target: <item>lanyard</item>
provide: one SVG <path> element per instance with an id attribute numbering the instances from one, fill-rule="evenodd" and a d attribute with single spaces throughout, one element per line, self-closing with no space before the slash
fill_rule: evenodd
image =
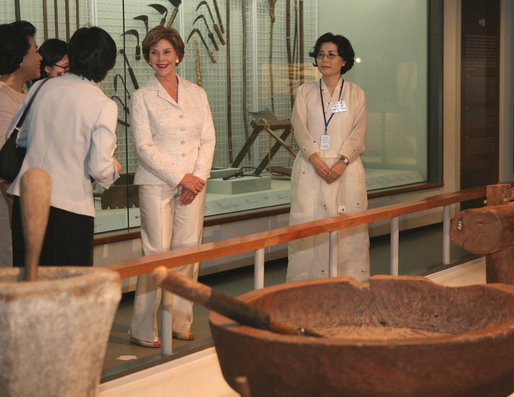
<path id="1" fill-rule="evenodd" d="M 325 134 L 327 134 L 327 132 L 328 126 L 334 115 L 334 113 L 333 112 L 327 122 L 326 115 L 324 105 L 322 89 L 322 80 L 320 77 L 319 86 L 320 90 L 320 94 L 322 109 L 323 114 L 324 118 L 325 130 Z M 344 80 L 343 78 L 342 83 L 340 89 L 338 101 L 340 101 L 343 87 L 344 85 Z"/>

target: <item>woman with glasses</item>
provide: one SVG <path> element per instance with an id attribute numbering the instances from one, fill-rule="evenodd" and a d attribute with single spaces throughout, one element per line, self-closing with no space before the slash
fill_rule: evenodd
<path id="1" fill-rule="evenodd" d="M 344 36 L 327 33 L 318 38 L 310 55 L 321 74 L 320 81 L 302 84 L 298 89 L 292 116 L 295 137 L 300 149 L 293 166 L 291 184 L 291 198 L 290 225 L 337 216 L 367 209 L 366 177 L 360 154 L 364 151 L 367 121 L 367 109 L 364 91 L 355 84 L 344 80 L 343 75 L 353 67 L 355 54 L 349 41 Z M 290 242 L 287 281 L 329 277 L 329 237 L 327 233 Z M 367 281 L 369 277 L 369 239 L 367 225 L 339 230 L 338 235 L 337 276 L 353 276 L 359 281 Z"/>
<path id="2" fill-rule="evenodd" d="M 69 61 L 67 53 L 67 43 L 58 39 L 47 39 L 40 47 L 38 51 L 42 58 L 41 65 L 40 63 L 41 78 L 52 77 L 57 77 L 61 76 L 69 70 Z"/>

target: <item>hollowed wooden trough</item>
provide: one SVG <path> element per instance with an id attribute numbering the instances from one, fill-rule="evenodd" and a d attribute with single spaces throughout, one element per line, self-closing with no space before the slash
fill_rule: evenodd
<path id="1" fill-rule="evenodd" d="M 323 279 L 277 285 L 241 295 L 240 299 L 270 313 L 272 319 L 296 327 L 305 327 L 324 334 L 325 338 L 281 335 L 241 325 L 213 311 L 209 317 L 211 329 L 223 374 L 229 384 L 237 390 L 236 377 L 246 376 L 252 397 L 265 396 L 353 396 L 506 396 L 514 391 L 514 286 L 499 284 L 478 285 L 463 287 L 447 287 L 438 285 L 422 277 L 375 276 L 366 284 L 361 284 L 350 278 Z"/>

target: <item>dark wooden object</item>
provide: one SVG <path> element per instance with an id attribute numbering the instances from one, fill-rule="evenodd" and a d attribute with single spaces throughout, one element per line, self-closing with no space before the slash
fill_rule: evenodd
<path id="1" fill-rule="evenodd" d="M 451 237 L 455 244 L 474 254 L 486 255 L 486 283 L 493 283 L 497 282 L 509 284 L 514 284 L 514 202 L 512 202 L 512 189 L 510 184 L 498 184 L 487 186 L 487 206 L 478 208 L 464 210 L 458 213 L 452 221 L 450 232 Z"/>
<path id="2" fill-rule="evenodd" d="M 369 396 L 507 396 L 514 387 L 514 286 L 497 284 L 462 287 L 449 287 L 438 285 L 422 277 L 408 277 L 376 276 L 371 278 L 370 284 L 360 284 L 351 278 L 321 279 L 279 285 L 258 290 L 243 295 L 238 298 L 268 313 L 275 319 L 294 328 L 300 324 L 331 337 L 315 338 L 281 335 L 258 329 L 240 325 L 214 312 L 209 315 L 211 330 L 224 377 L 229 384 L 236 389 L 235 379 L 240 376 L 247 377 L 252 397 L 267 396 L 350 396 L 354 397 Z"/>
<path id="3" fill-rule="evenodd" d="M 139 207 L 138 185 L 133 185 L 134 173 L 120 174 L 120 178 L 108 189 L 103 192 L 101 196 L 101 209 L 109 209 L 123 208 Z"/>
<path id="4" fill-rule="evenodd" d="M 291 150 L 285 141 L 290 134 L 292 126 L 290 120 L 271 120 L 259 119 L 251 121 L 251 124 L 253 131 L 245 143 L 232 164 L 232 167 L 238 168 L 244 158 L 249 152 L 257 137 L 263 130 L 269 133 L 276 141 L 272 147 L 270 153 L 264 157 L 256 169 L 254 173 L 259 176 L 268 163 L 283 145 L 287 150 L 291 152 Z M 284 130 L 279 137 L 269 132 L 268 129 L 272 131 L 280 130 Z"/>

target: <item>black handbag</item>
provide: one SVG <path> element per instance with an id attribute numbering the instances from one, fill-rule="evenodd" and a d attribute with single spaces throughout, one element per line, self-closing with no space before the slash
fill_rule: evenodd
<path id="1" fill-rule="evenodd" d="M 19 131 L 36 95 L 41 87 L 45 84 L 48 79 L 45 79 L 37 88 L 26 107 L 21 117 L 5 143 L 0 150 L 0 178 L 8 182 L 13 182 L 18 174 L 23 162 L 26 152 L 26 148 L 17 145 L 17 140 Z"/>

